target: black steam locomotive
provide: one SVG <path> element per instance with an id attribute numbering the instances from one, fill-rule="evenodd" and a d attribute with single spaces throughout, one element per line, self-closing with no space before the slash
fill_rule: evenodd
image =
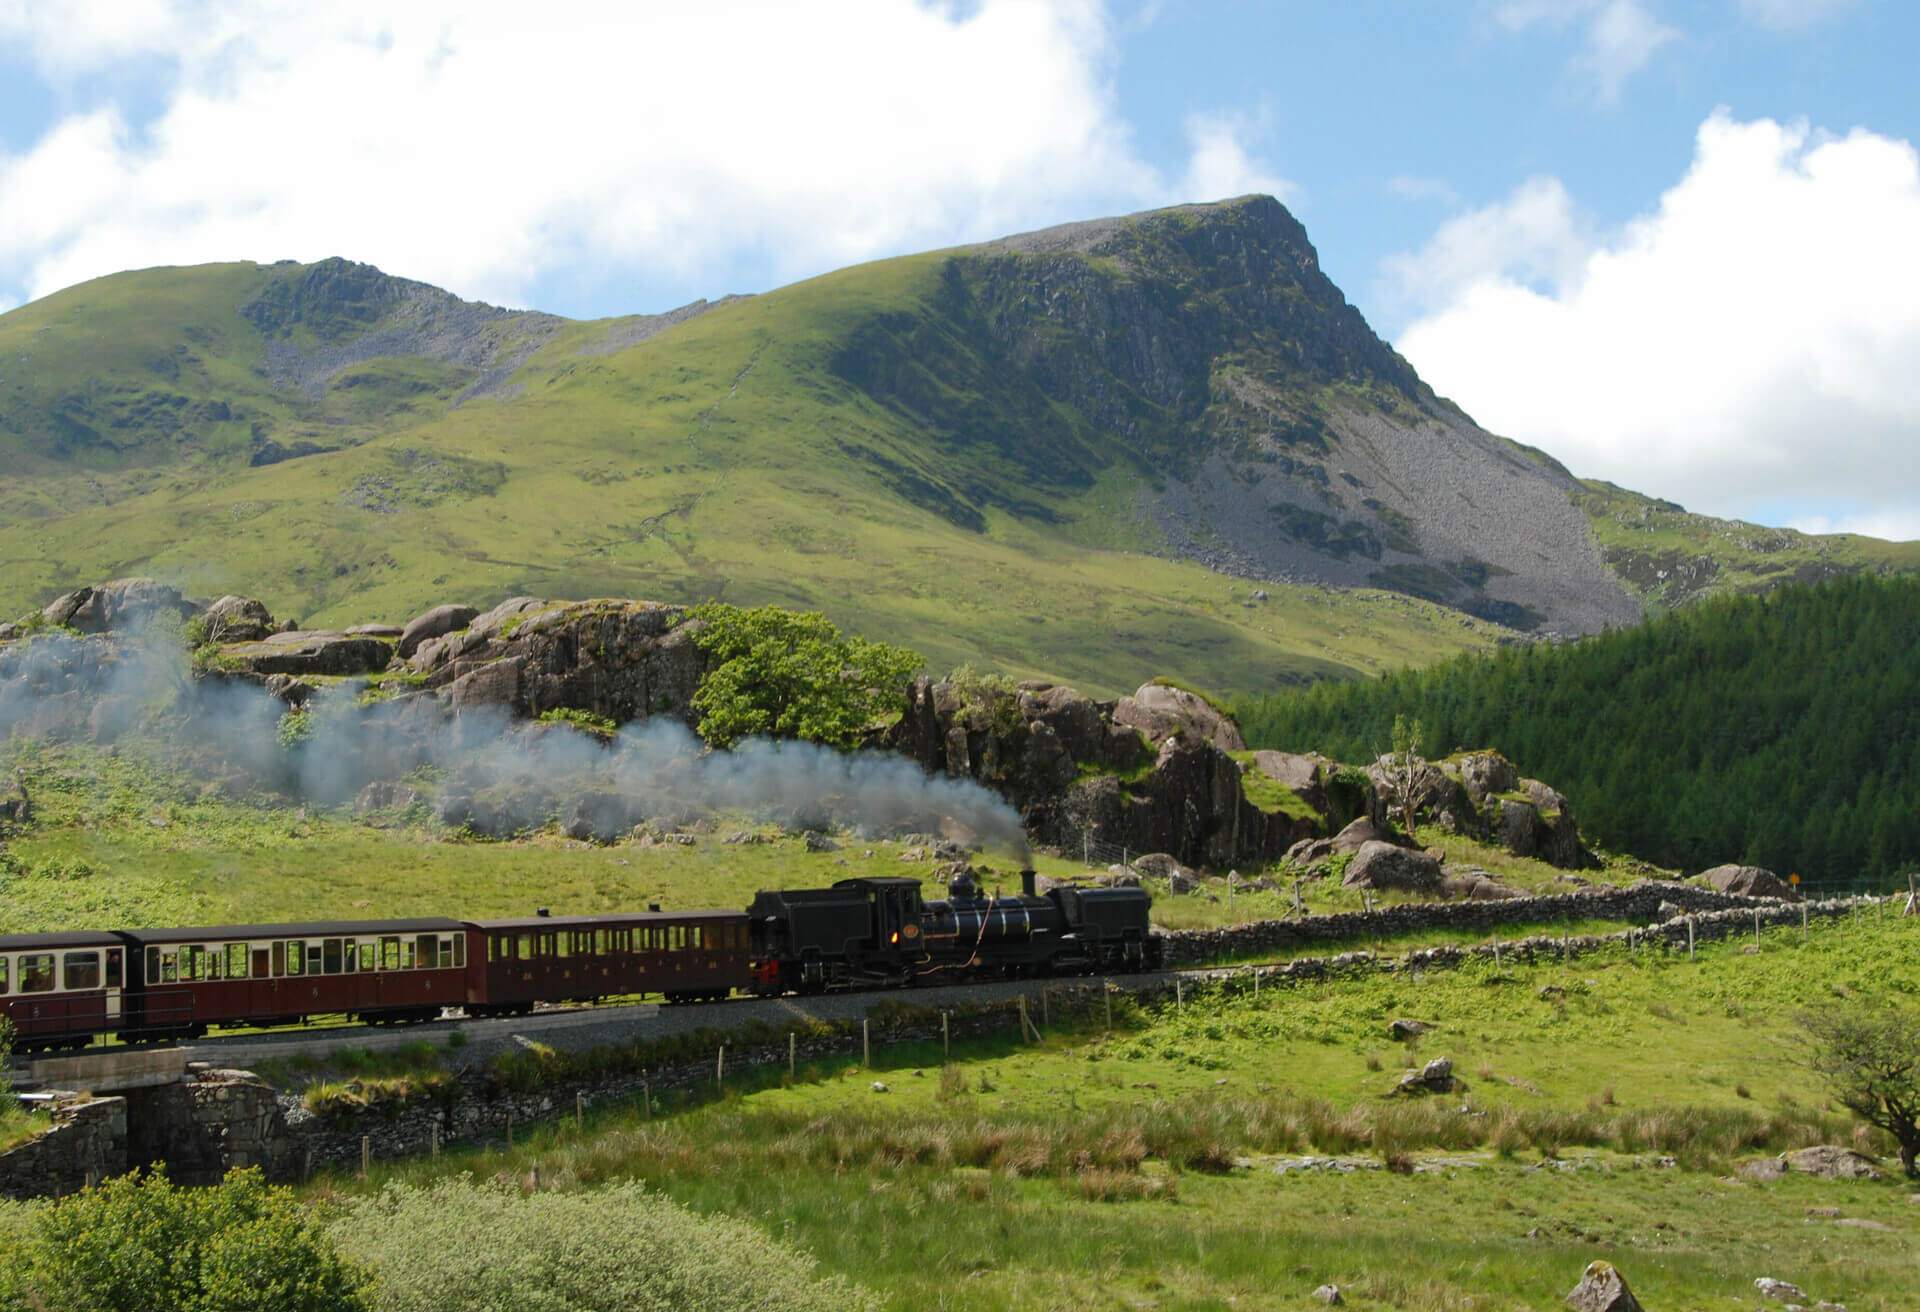
<path id="1" fill-rule="evenodd" d="M 824 889 L 762 891 L 749 909 L 754 992 L 764 996 L 988 978 L 1135 972 L 1159 967 L 1160 943 L 1149 927 L 1150 897 L 1139 888 L 1054 886 L 1041 896 L 1031 870 L 1023 872 L 1019 897 L 984 893 L 971 873 L 953 878 L 946 901 L 924 901 L 919 881 L 911 878 L 853 878 Z"/>

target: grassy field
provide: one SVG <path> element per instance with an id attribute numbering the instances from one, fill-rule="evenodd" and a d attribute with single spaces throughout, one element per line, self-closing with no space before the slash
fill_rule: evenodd
<path id="1" fill-rule="evenodd" d="M 1358 979 L 1194 998 L 1183 1009 L 1121 1010 L 1111 1035 L 1092 1017 L 1029 1048 L 1007 1039 L 966 1044 L 943 1070 L 936 1045 L 877 1053 L 873 1069 L 823 1062 L 789 1083 L 738 1083 L 721 1102 L 703 1094 L 648 1119 L 635 1108 L 601 1109 L 582 1132 L 550 1126 L 517 1147 L 376 1168 L 371 1185 L 338 1178 L 313 1187 L 320 1197 L 460 1171 L 570 1191 L 635 1177 L 696 1209 L 746 1218 L 906 1308 L 1304 1308 L 1315 1285 L 1334 1280 L 1358 1309 L 1508 1309 L 1554 1307 L 1594 1257 L 1616 1262 L 1649 1308 L 1749 1309 L 1763 1274 L 1859 1309 L 1907 1310 L 1920 1275 L 1920 1213 L 1903 1182 L 1743 1181 L 1731 1172 L 1739 1160 L 1820 1141 L 1885 1146 L 1854 1131 L 1792 1056 L 1792 1012 L 1823 998 L 1920 992 L 1914 923 L 1860 918 L 1771 936 L 1757 954 L 1730 943 L 1707 948 L 1696 963 L 1616 953 L 1559 965 Z M 1465 1091 L 1421 1102 L 1387 1096 L 1401 1069 L 1441 1054 L 1452 1058 Z M 1412 1014 L 1438 1027 L 1413 1046 L 1387 1040 L 1386 1020 Z M 1305 1152 L 1353 1159 L 1352 1171 L 1283 1169 Z"/>
<path id="2" fill-rule="evenodd" d="M 520 915 L 539 905 L 567 915 L 636 908 L 656 901 L 669 908 L 744 906 L 761 888 L 806 886 L 864 874 L 921 874 L 935 894 L 934 862 L 903 862 L 899 854 L 915 842 L 841 835 L 839 852 L 810 853 L 801 839 L 748 816 L 718 817 L 688 845 L 594 844 L 569 839 L 552 826 L 515 841 L 468 841 L 421 817 L 380 823 L 263 798 L 235 799 L 203 788 L 191 773 L 147 764 L 136 752 L 15 741 L 0 749 L 0 769 L 22 768 L 36 809 L 35 824 L 0 847 L 0 932 L 115 926 L 266 922 L 332 917 Z M 1197 928 L 1287 916 L 1295 907 L 1286 875 L 1273 890 L 1249 890 L 1244 883 L 1262 872 L 1245 870 L 1230 900 L 1223 877 L 1204 881 L 1199 892 L 1178 896 L 1151 879 L 1156 922 L 1169 929 Z M 1451 835 L 1423 831 L 1421 839 L 1531 891 L 1563 891 L 1562 871 Z M 1302 899 L 1313 913 L 1361 909 L 1364 896 L 1331 878 L 1304 881 Z M 1017 857 L 989 851 L 976 857 L 989 882 L 1017 887 Z M 1041 853 L 1033 859 L 1039 872 L 1064 879 L 1088 873 L 1080 860 Z M 1588 878 L 1630 883 L 1645 867 L 1617 861 Z M 763 836 L 764 842 L 731 844 L 723 840 L 742 830 Z"/>

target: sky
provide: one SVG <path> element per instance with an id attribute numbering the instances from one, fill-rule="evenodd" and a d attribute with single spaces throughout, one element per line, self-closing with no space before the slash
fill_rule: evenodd
<path id="1" fill-rule="evenodd" d="M 1573 469 L 1711 513 L 1806 528 L 1920 539 L 1920 85 L 1920 5 L 1901 0 L 669 0 L 560 3 L 147 0 L 0 0 L 0 309 L 124 267 L 345 255 L 479 299 L 584 317 L 661 310 L 702 297 L 763 290 L 843 265 L 1094 216 L 1255 192 L 1277 194 L 1307 226 L 1330 276 L 1433 385 L 1493 430 L 1546 449 Z"/>

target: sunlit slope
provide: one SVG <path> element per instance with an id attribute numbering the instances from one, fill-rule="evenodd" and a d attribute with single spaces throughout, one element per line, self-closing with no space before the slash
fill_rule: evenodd
<path id="1" fill-rule="evenodd" d="M 112 471 L 108 497 L 65 499 L 0 524 L 0 613 L 17 610 L 62 586 L 127 573 L 155 573 L 200 594 L 245 590 L 311 622 L 402 618 L 435 601 L 526 593 L 761 600 L 824 608 L 844 623 L 917 646 L 937 665 L 969 660 L 1115 691 L 1162 671 L 1233 690 L 1419 662 L 1489 642 L 1498 630 L 1410 597 L 1265 585 L 1271 600 L 1246 605 L 1257 584 L 1147 555 L 1153 532 L 1133 517 L 1127 492 L 1165 453 L 1115 442 L 986 354 L 944 306 L 950 259 L 936 254 L 863 266 L 716 309 L 621 350 L 622 322 L 561 325 L 502 388 L 454 404 L 447 385 L 363 428 L 324 421 L 339 380 L 318 401 L 273 390 L 239 331 L 217 362 L 261 411 L 277 403 L 339 448 L 256 468 L 213 447 Z M 258 294 L 246 285 L 208 291 L 208 301 Z M 70 468 L 40 484 L 70 490 L 81 484 Z"/>

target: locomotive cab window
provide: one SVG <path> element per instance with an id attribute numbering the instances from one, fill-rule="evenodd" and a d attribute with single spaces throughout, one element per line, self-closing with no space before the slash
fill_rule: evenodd
<path id="1" fill-rule="evenodd" d="M 100 954 L 96 951 L 86 952 L 67 952 L 63 959 L 64 988 L 73 991 L 98 989 L 101 985 L 101 971 Z"/>

